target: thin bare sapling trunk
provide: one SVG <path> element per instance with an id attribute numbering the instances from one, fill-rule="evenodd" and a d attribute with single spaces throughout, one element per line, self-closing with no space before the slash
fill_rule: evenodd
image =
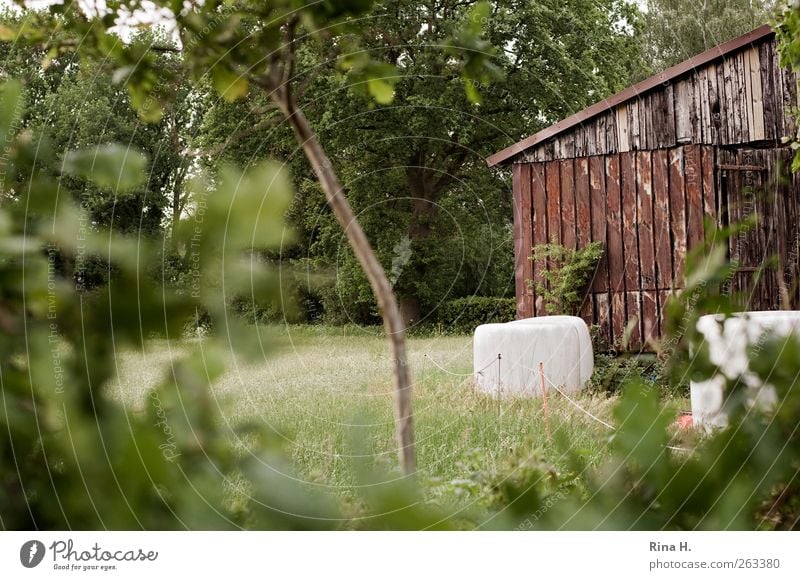
<path id="1" fill-rule="evenodd" d="M 393 357 L 394 401 L 396 439 L 400 466 L 403 474 L 412 475 L 416 469 L 411 396 L 411 379 L 406 348 L 405 328 L 392 287 L 348 201 L 330 160 L 291 91 L 295 57 L 294 50 L 294 21 L 287 28 L 285 51 L 281 56 L 282 66 L 278 65 L 278 54 L 273 57 L 272 75 L 262 79 L 262 84 L 290 124 L 325 193 L 327 202 L 344 231 L 353 251 L 368 279 L 380 309 Z"/>

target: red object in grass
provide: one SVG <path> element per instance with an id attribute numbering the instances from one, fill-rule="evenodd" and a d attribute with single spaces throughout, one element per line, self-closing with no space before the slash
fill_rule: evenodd
<path id="1" fill-rule="evenodd" d="M 692 415 L 690 414 L 683 414 L 678 418 L 677 423 L 678 427 L 682 429 L 688 429 L 692 428 L 693 424 Z"/>

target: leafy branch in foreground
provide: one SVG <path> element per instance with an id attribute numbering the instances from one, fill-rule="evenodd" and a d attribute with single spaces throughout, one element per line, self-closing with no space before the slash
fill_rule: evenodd
<path id="1" fill-rule="evenodd" d="M 252 90 L 259 89 L 276 106 L 292 129 L 325 194 L 328 203 L 369 281 L 382 315 L 393 358 L 396 434 L 400 464 L 406 475 L 415 472 L 415 465 L 411 397 L 411 377 L 404 336 L 405 328 L 392 287 L 353 211 L 331 162 L 296 99 L 298 48 L 303 42 L 315 41 L 329 43 L 341 49 L 337 64 L 354 86 L 363 89 L 378 102 L 391 102 L 396 75 L 394 67 L 374 60 L 358 46 L 358 17 L 365 15 L 372 5 L 371 1 L 350 1 L 298 4 L 288 0 L 266 3 L 248 0 L 233 3 L 214 0 L 188 6 L 165 0 L 158 0 L 153 3 L 173 21 L 180 40 L 182 61 L 190 76 L 197 81 L 207 77 L 224 100 L 233 101 L 243 98 Z M 168 88 L 177 72 L 157 68 L 154 46 L 143 42 L 123 43 L 108 30 L 120 19 L 140 8 L 137 0 L 114 3 L 103 15 L 88 16 L 74 3 L 57 3 L 48 7 L 49 16 L 39 13 L 39 22 L 28 26 L 19 32 L 31 42 L 49 44 L 52 33 L 66 33 L 59 43 L 50 48 L 56 55 L 62 51 L 80 50 L 82 54 L 113 63 L 115 79 L 126 84 L 133 105 L 145 121 L 158 121 L 170 97 Z M 485 46 L 475 41 L 466 46 L 465 41 L 479 35 L 481 27 L 472 22 L 457 42 L 449 44 L 453 54 L 464 54 L 466 71 L 470 78 L 478 77 L 488 61 Z"/>

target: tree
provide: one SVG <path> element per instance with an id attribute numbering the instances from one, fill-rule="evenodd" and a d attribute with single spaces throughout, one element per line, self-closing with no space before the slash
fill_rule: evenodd
<path id="1" fill-rule="evenodd" d="M 660 71 L 733 38 L 744 34 L 770 21 L 774 16 L 775 0 L 647 0 L 646 7 L 644 33 L 642 37 L 643 48 L 653 69 Z"/>
<path id="2" fill-rule="evenodd" d="M 325 193 L 328 204 L 346 233 L 349 242 L 368 278 L 383 316 L 385 329 L 393 354 L 396 422 L 400 464 L 406 474 L 414 473 L 415 467 L 410 389 L 411 385 L 402 321 L 391 286 L 348 202 L 335 169 L 296 99 L 296 70 L 298 45 L 305 39 L 324 40 L 341 48 L 340 65 L 378 101 L 388 102 L 393 96 L 393 68 L 388 64 L 376 62 L 353 43 L 358 37 L 358 18 L 371 8 L 371 1 L 297 3 L 286 0 L 267 4 L 248 0 L 232 3 L 216 0 L 187 5 L 165 0 L 153 2 L 156 8 L 169 15 L 180 39 L 182 62 L 195 81 L 207 75 L 222 98 L 232 101 L 245 97 L 252 88 L 262 91 L 278 109 L 291 127 Z M 27 40 L 49 45 L 49 51 L 76 50 L 112 62 L 115 68 L 114 77 L 126 85 L 132 104 L 145 121 L 158 122 L 163 117 L 166 104 L 172 99 L 171 85 L 177 73 L 157 66 L 157 58 L 162 49 L 172 49 L 138 41 L 122 44 L 108 29 L 141 7 L 137 0 L 115 3 L 107 9 L 87 15 L 73 4 L 54 4 L 48 8 L 51 20 L 27 31 Z M 483 78 L 488 58 L 487 45 L 479 39 L 480 23 L 476 21 L 452 48 L 454 58 L 463 58 L 465 75 L 470 78 Z M 51 44 L 52 30 L 67 30 L 71 38 Z"/>
<path id="3" fill-rule="evenodd" d="M 378 3 L 363 24 L 362 46 L 374 58 L 393 65 L 396 72 L 393 103 L 370 107 L 364 94 L 368 86 L 336 69 L 340 47 L 335 43 L 306 46 L 298 56 L 297 75 L 303 88 L 298 98 L 326 149 L 335 153 L 331 160 L 348 191 L 348 196 L 385 269 L 390 272 L 406 328 L 429 316 L 443 299 L 480 294 L 489 295 L 509 290 L 512 255 L 510 241 L 511 198 L 503 175 L 486 167 L 484 157 L 626 86 L 643 66 L 633 34 L 639 22 L 636 8 L 620 0 L 556 2 L 552 0 L 496 3 L 484 14 L 487 39 L 504 50 L 491 62 L 498 68 L 490 87 L 477 82 L 470 85 L 481 97 L 476 104 L 463 89 L 461 65 L 441 48 L 469 23 L 479 2 L 450 0 L 423 2 L 389 0 Z M 304 231 L 309 241 L 309 254 L 337 267 L 337 283 L 326 305 L 361 322 L 368 322 L 375 306 L 369 287 L 352 254 L 342 250 L 341 232 L 324 213 L 314 212 Z M 208 125 L 214 144 L 226 144 L 231 158 L 248 159 L 260 150 L 287 152 L 281 129 L 271 126 L 250 135 L 243 145 L 226 141 L 236 130 L 254 126 L 262 103 L 253 101 L 249 109 L 236 103 L 237 115 L 219 112 Z M 319 198 L 312 183 L 297 179 L 302 205 Z M 227 131 L 219 131 L 219 118 L 234 121 Z"/>

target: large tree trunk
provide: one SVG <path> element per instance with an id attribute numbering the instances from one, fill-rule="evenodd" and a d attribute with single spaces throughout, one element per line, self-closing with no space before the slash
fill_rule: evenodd
<path id="1" fill-rule="evenodd" d="M 413 252 L 424 251 L 422 242 L 426 241 L 432 234 L 432 225 L 437 213 L 436 201 L 438 194 L 432 180 L 432 173 L 419 166 L 422 153 L 416 152 L 410 162 L 407 171 L 407 185 L 412 198 L 412 208 L 411 217 L 407 234 Z M 410 287 L 405 285 L 400 293 L 400 314 L 407 329 L 419 322 L 422 316 L 422 306 L 414 285 L 416 281 L 424 279 L 428 274 L 424 264 L 424 260 L 413 260 L 409 271 L 404 277 L 411 282 Z"/>
<path id="2" fill-rule="evenodd" d="M 421 304 L 419 298 L 415 296 L 401 296 L 399 300 L 399 308 L 401 319 L 406 330 L 411 328 L 420 321 L 421 315 Z"/>
<path id="3" fill-rule="evenodd" d="M 391 285 L 386 275 L 344 194 L 330 160 L 319 143 L 302 110 L 290 102 L 277 100 L 292 127 L 325 193 L 328 204 L 342 227 L 355 254 L 370 283 L 383 316 L 384 326 L 394 358 L 395 408 L 396 435 L 400 466 L 405 474 L 412 474 L 415 470 L 415 460 L 411 396 L 411 379 L 406 350 L 404 331 L 406 327 L 401 316 Z"/>

